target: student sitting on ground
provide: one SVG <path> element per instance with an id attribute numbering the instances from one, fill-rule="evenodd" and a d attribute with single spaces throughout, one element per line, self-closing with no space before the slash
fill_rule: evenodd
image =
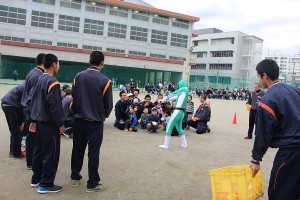
<path id="1" fill-rule="evenodd" d="M 146 106 L 143 110 L 143 114 L 141 116 L 141 122 L 140 120 L 141 127 L 142 129 L 146 129 L 147 123 L 147 119 L 149 114 L 147 113 L 149 112 L 147 107 Z"/>
<path id="2" fill-rule="evenodd" d="M 157 133 L 157 131 L 160 127 L 160 118 L 158 114 L 157 109 L 155 106 L 154 108 L 152 108 L 151 113 L 148 117 L 147 120 L 147 128 L 150 134 L 153 133 Z"/>
<path id="3" fill-rule="evenodd" d="M 129 106 L 128 111 L 128 119 L 126 120 L 125 127 L 125 131 L 136 132 L 137 132 L 137 130 L 136 125 L 137 127 L 138 121 L 136 115 L 134 111 L 134 107 L 133 106 Z"/>

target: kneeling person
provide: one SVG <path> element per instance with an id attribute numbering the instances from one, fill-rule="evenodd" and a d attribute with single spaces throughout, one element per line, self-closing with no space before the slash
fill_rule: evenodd
<path id="1" fill-rule="evenodd" d="M 130 118 L 126 120 L 125 127 L 125 131 L 136 132 L 137 132 L 137 128 L 136 127 L 138 123 L 137 117 L 134 111 L 133 105 L 132 107 L 131 105 L 128 109 L 128 118 Z"/>
<path id="2" fill-rule="evenodd" d="M 201 94 L 200 99 L 201 104 L 199 107 L 196 111 L 195 115 L 194 115 L 193 119 L 192 119 L 188 121 L 188 125 L 196 129 L 196 133 L 198 134 L 202 134 L 208 132 L 209 134 L 210 130 L 208 126 L 207 127 L 207 122 L 210 121 L 211 114 L 211 110 L 209 105 L 206 102 L 206 96 L 202 95 Z"/>

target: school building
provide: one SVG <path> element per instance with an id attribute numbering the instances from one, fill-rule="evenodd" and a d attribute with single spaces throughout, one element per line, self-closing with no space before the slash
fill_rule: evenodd
<path id="1" fill-rule="evenodd" d="M 189 58 L 192 39 L 193 24 L 200 18 L 156 8 L 140 0 L 8 0 L 0 0 L 0 78 L 12 78 L 13 71 L 18 70 L 19 78 L 25 79 L 26 74 L 35 66 L 34 59 L 39 52 L 52 53 L 58 56 L 60 63 L 60 72 L 57 80 L 70 83 L 78 72 L 88 67 L 89 53 L 93 50 L 102 50 L 106 56 L 105 65 L 103 72 L 110 78 L 117 79 L 117 84 L 123 84 L 133 78 L 138 81 L 142 86 L 146 83 L 153 83 L 166 80 L 176 82 L 183 78 L 189 80 Z"/>
<path id="2" fill-rule="evenodd" d="M 207 29 L 194 30 L 194 35 L 192 49 L 190 79 L 190 87 L 197 87 L 201 89 L 214 88 L 224 89 L 228 86 L 230 90 L 237 88 L 248 88 L 252 89 L 254 84 L 258 81 L 255 68 L 262 58 L 262 54 L 263 40 L 255 36 L 246 34 L 242 32 L 238 31 L 222 32 L 224 31 L 214 28 Z"/>

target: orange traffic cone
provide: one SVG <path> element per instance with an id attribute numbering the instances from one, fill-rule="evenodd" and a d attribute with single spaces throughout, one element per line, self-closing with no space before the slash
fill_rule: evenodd
<path id="1" fill-rule="evenodd" d="M 210 108 L 211 107 L 210 102 L 209 100 L 208 104 Z"/>
<path id="2" fill-rule="evenodd" d="M 234 118 L 233 116 L 232 124 L 237 124 L 237 120 L 236 113 L 234 113 Z"/>

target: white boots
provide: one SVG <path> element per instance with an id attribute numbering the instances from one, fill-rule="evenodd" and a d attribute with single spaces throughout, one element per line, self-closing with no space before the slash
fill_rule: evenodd
<path id="1" fill-rule="evenodd" d="M 181 145 L 183 148 L 187 148 L 187 143 L 186 139 L 185 134 L 181 135 L 180 136 L 181 141 Z"/>
<path id="2" fill-rule="evenodd" d="M 159 145 L 159 147 L 164 149 L 168 149 L 171 136 L 170 135 L 166 135 L 165 138 L 164 144 L 163 145 Z"/>
<path id="3" fill-rule="evenodd" d="M 171 136 L 170 135 L 166 135 L 165 138 L 165 140 L 163 145 L 159 145 L 159 147 L 164 149 L 168 149 Z M 187 143 L 186 139 L 185 134 L 181 135 L 180 134 L 181 143 L 181 147 L 186 148 L 187 148 Z"/>

